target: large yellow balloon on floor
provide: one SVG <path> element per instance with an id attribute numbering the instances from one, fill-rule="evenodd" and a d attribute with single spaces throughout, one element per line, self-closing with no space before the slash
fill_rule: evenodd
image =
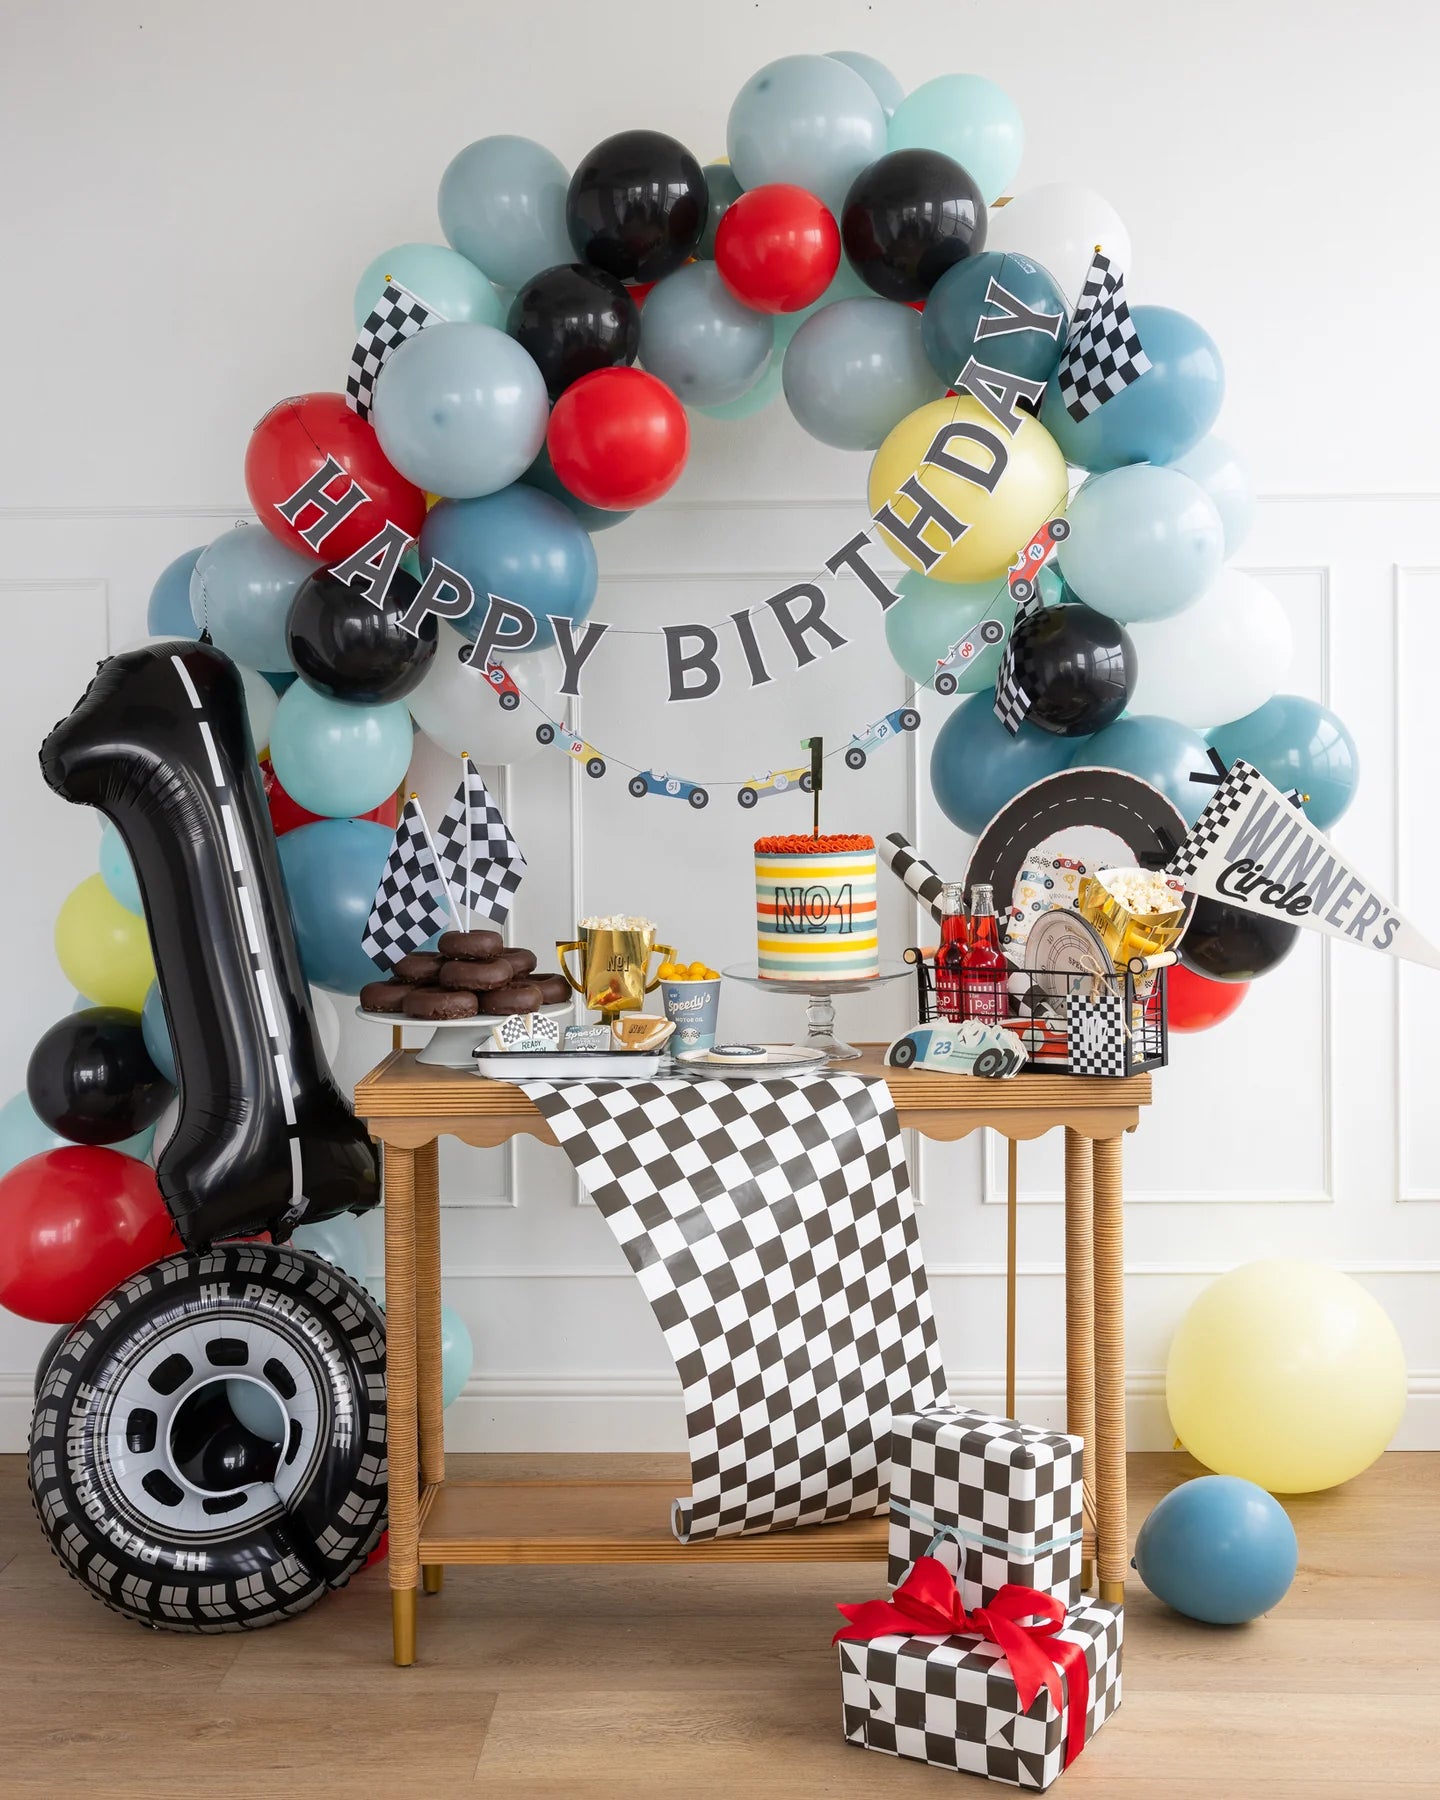
<path id="1" fill-rule="evenodd" d="M 942 521 L 919 524 L 918 535 L 924 544 L 943 553 L 930 567 L 910 543 L 881 526 L 881 534 L 906 566 L 945 582 L 975 582 L 1000 579 L 1046 519 L 1063 512 L 1068 490 L 1065 458 L 1046 429 L 1026 413 L 1011 436 L 974 397 L 966 394 L 930 402 L 901 420 L 883 441 L 871 464 L 867 497 L 873 515 L 889 500 L 901 527 L 917 522 L 918 503 L 898 491 L 914 475 L 927 495 L 967 530 L 954 541 Z M 927 460 L 939 433 L 949 426 L 951 433 L 939 451 L 950 466 Z M 955 469 L 955 463 L 975 470 L 973 480 Z"/>
<path id="2" fill-rule="evenodd" d="M 63 903 L 55 925 L 55 949 L 64 974 L 76 989 L 95 1004 L 120 1007 L 139 1013 L 156 974 L 144 917 L 127 910 L 110 893 L 101 875 L 95 874 L 78 885 Z"/>
<path id="3" fill-rule="evenodd" d="M 1196 1299 L 1174 1335 L 1167 1368 L 1166 1397 L 1174 1432 L 1191 1454 L 1215 1472 L 1243 1477 L 1275 1493 L 1300 1493 L 1330 1488 L 1360 1473 L 1387 1448 L 1405 1405 L 1406 1371 L 1398 1333 L 1381 1307 L 1357 1282 L 1335 1270 L 1304 1262 L 1268 1261 L 1245 1265 L 1218 1278 Z"/>

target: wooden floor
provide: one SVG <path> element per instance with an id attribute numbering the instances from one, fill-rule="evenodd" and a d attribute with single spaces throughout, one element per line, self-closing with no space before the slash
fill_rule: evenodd
<path id="1" fill-rule="evenodd" d="M 840 1738 L 833 1602 L 880 1593 L 882 1567 L 828 1564 L 765 1567 L 449 1569 L 443 1595 L 421 1601 L 420 1664 L 403 1672 L 389 1666 L 389 1600 L 381 1567 L 293 1623 L 251 1635 L 199 1638 L 150 1633 L 112 1616 L 60 1570 L 30 1513 L 19 1457 L 0 1458 L 0 1795 L 116 1797 L 229 1796 L 562 1796 L 576 1800 L 809 1800 L 813 1797 L 980 1794 L 980 1782 L 851 1748 Z M 1056 1791 L 1159 1800 L 1339 1800 L 1349 1795 L 1440 1794 L 1440 1455 L 1393 1454 L 1343 1490 L 1290 1503 L 1300 1542 L 1300 1573 L 1275 1615 L 1241 1630 L 1200 1627 L 1169 1614 L 1137 1586 L 1127 1609 L 1124 1703 Z M 455 1457 L 451 1473 L 664 1473 L 681 1458 Z M 1182 1455 L 1130 1458 L 1131 1520 L 1197 1468 Z"/>

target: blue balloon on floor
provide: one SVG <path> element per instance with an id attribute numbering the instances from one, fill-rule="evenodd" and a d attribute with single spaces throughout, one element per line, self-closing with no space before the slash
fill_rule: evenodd
<path id="1" fill-rule="evenodd" d="M 442 1390 L 443 1406 L 448 1408 L 460 1395 L 474 1370 L 475 1355 L 472 1339 L 463 1319 L 448 1305 L 441 1305 L 442 1358 Z"/>
<path id="2" fill-rule="evenodd" d="M 379 978 L 379 971 L 362 950 L 361 941 L 394 836 L 390 828 L 370 820 L 327 819 L 289 831 L 278 838 L 277 847 L 295 927 L 303 971 L 308 981 L 340 993 L 355 995 L 365 983 Z"/>
<path id="3" fill-rule="evenodd" d="M 1156 715 L 1125 716 L 1081 744 L 1069 758 L 1069 766 L 1109 768 L 1136 775 L 1164 794 L 1188 822 L 1192 824 L 1215 791 L 1214 772 L 1204 740 L 1195 731 L 1170 719 Z M 1192 774 L 1207 778 L 1202 781 L 1191 781 Z"/>
<path id="4" fill-rule="evenodd" d="M 178 1083 L 177 1071 L 171 1039 L 158 984 L 152 983 L 145 1000 L 141 1015 L 142 1035 L 146 1049 L 153 1063 L 172 1085 Z"/>
<path id="5" fill-rule="evenodd" d="M 127 848 L 114 824 L 107 821 L 102 828 L 98 861 L 100 873 L 110 894 L 125 910 L 143 916 L 144 908 L 135 871 Z"/>
<path id="6" fill-rule="evenodd" d="M 593 604 L 598 584 L 598 565 L 589 534 L 565 504 L 532 486 L 516 485 L 480 498 L 443 501 L 431 509 L 421 530 L 420 547 L 422 566 L 428 570 L 432 558 L 460 572 L 473 585 L 478 600 L 466 615 L 452 622 L 473 643 L 485 616 L 487 595 L 499 596 L 533 613 L 538 631 L 528 650 L 544 649 L 555 643 L 549 616 L 563 616 L 577 622 L 584 619 Z"/>
<path id="7" fill-rule="evenodd" d="M 1209 1475 L 1185 1482 L 1159 1501 L 1139 1530 L 1132 1564 L 1147 1588 L 1162 1602 L 1190 1618 L 1213 1624 L 1243 1624 L 1274 1608 L 1287 1592 L 1297 1570 L 1297 1543 L 1293 1525 L 1280 1503 L 1255 1483 L 1230 1475 Z"/>
<path id="8" fill-rule="evenodd" d="M 182 553 L 167 564 L 154 584 L 147 607 L 147 632 L 155 636 L 168 636 L 193 640 L 198 639 L 199 629 L 193 618 L 190 605 L 190 579 L 198 559 L 206 546 L 201 545 Z"/>
<path id="9" fill-rule="evenodd" d="M 321 1257 L 336 1266 L 362 1286 L 369 1261 L 359 1223 L 353 1215 L 341 1214 L 329 1220 L 297 1227 L 291 1240 L 295 1247 Z"/>
<path id="10" fill-rule="evenodd" d="M 1352 735 L 1336 714 L 1316 700 L 1292 694 L 1277 694 L 1250 714 L 1209 731 L 1208 738 L 1227 766 L 1239 757 L 1252 764 L 1281 791 L 1299 790 L 1305 813 L 1321 830 L 1327 830 L 1343 815 L 1353 797 L 1359 776 L 1358 752 Z"/>
<path id="11" fill-rule="evenodd" d="M 1021 790 L 1066 766 L 1074 743 L 1024 723 L 1013 738 L 993 714 L 994 692 L 980 692 L 956 706 L 938 733 L 932 752 L 930 775 L 935 797 L 946 817 L 961 830 L 977 836 L 1000 809 Z"/>

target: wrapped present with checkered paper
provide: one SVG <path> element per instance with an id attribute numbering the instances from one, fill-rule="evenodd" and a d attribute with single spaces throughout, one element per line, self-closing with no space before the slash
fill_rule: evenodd
<path id="1" fill-rule="evenodd" d="M 1082 1439 L 947 1405 L 915 1413 L 897 1413 L 891 1421 L 891 1477 L 888 1580 L 897 1586 L 919 1557 L 933 1556 L 957 1579 L 966 1606 L 988 1605 L 1007 1583 L 1032 1587 L 1072 1607 L 1080 1601 L 1083 1515 Z"/>

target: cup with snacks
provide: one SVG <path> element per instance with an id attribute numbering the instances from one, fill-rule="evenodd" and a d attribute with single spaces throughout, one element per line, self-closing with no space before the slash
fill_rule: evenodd
<path id="1" fill-rule="evenodd" d="M 665 1015 L 676 1026 L 671 1045 L 672 1053 L 711 1050 L 716 1041 L 721 980 L 718 971 L 701 962 L 683 963 L 668 961 L 661 965 L 659 972 L 661 1000 Z"/>
<path id="2" fill-rule="evenodd" d="M 1077 910 L 1100 937 L 1116 968 L 1123 971 L 1133 959 L 1149 959 L 1170 952 L 1182 933 L 1186 919 L 1184 887 L 1179 881 L 1160 872 L 1135 868 L 1109 868 L 1084 877 L 1080 885 Z"/>

